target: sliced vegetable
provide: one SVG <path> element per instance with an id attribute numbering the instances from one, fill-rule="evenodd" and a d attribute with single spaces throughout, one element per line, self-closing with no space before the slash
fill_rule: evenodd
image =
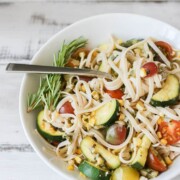
<path id="1" fill-rule="evenodd" d="M 111 144 L 116 145 L 118 145 L 124 142 L 126 138 L 127 132 L 127 128 L 123 125 L 117 124 L 113 124 L 115 125 L 110 126 L 107 131 L 106 136 L 106 141 Z"/>
<path id="2" fill-rule="evenodd" d="M 70 114 L 74 114 L 74 109 L 69 101 L 66 101 L 68 102 L 64 103 L 62 107 L 60 108 L 59 113 L 64 114 L 68 114 L 66 113 Z"/>
<path id="3" fill-rule="evenodd" d="M 105 89 L 105 93 L 109 94 L 110 97 L 117 99 L 122 99 L 122 97 L 124 94 L 120 89 L 114 90 L 109 90 Z"/>
<path id="4" fill-rule="evenodd" d="M 37 129 L 37 130 L 44 138 L 50 142 L 55 142 L 53 141 L 60 142 L 62 141 L 65 140 L 65 133 L 60 131 L 56 129 L 49 123 L 44 120 L 44 111 L 41 111 L 38 115 L 36 123 Z"/>
<path id="5" fill-rule="evenodd" d="M 152 146 L 149 150 L 147 161 L 147 163 L 148 167 L 159 172 L 162 172 L 167 170 L 167 167 L 164 161 L 157 151 L 156 151 Z"/>
<path id="6" fill-rule="evenodd" d="M 167 144 L 172 145 L 176 143 L 180 140 L 180 121 L 172 120 L 169 122 L 162 121 L 159 125 L 158 128 L 158 130 L 161 134 L 163 140 L 164 138 L 167 142 Z"/>
<path id="7" fill-rule="evenodd" d="M 114 99 L 115 100 L 112 100 L 108 102 L 101 107 L 95 111 L 95 125 L 104 125 L 104 126 L 113 124 L 118 118 L 119 113 L 120 109 L 120 106 L 118 101 Z"/>
<path id="8" fill-rule="evenodd" d="M 90 162 L 95 163 L 96 163 L 97 159 L 97 154 L 104 158 L 106 164 L 110 169 L 114 169 L 120 166 L 120 161 L 118 156 L 114 155 L 103 147 L 103 146 L 95 142 L 91 137 L 87 136 L 81 141 L 80 148 L 81 146 L 81 150 L 84 155 Z"/>
<path id="9" fill-rule="evenodd" d="M 142 169 L 145 165 L 148 153 L 148 150 L 151 144 L 151 142 L 148 137 L 144 135 L 142 139 L 142 142 L 138 150 L 135 158 L 131 164 L 132 167 L 138 170 Z"/>
<path id="10" fill-rule="evenodd" d="M 112 174 L 111 180 L 139 180 L 139 175 L 138 171 L 137 171 L 134 169 L 130 167 L 126 166 L 122 166 L 122 167 L 117 168 Z"/>
<path id="11" fill-rule="evenodd" d="M 150 179 L 154 178 L 158 176 L 159 172 L 149 168 L 145 169 L 140 170 L 141 175 L 149 179 Z"/>
<path id="12" fill-rule="evenodd" d="M 141 69 L 140 72 L 141 77 L 151 77 L 155 75 L 156 73 L 157 75 L 158 69 L 155 63 L 153 62 L 149 62 L 145 64 L 144 64 Z"/>
<path id="13" fill-rule="evenodd" d="M 83 161 L 78 167 L 79 171 L 83 173 L 86 176 L 93 180 L 109 180 L 110 178 L 110 173 L 100 168 L 95 166 L 91 163 L 87 161 Z"/>
<path id="14" fill-rule="evenodd" d="M 173 50 L 171 46 L 172 45 L 170 45 L 166 42 L 160 41 L 156 41 L 155 43 L 156 45 L 163 53 L 167 58 L 168 60 L 172 60 L 173 56 Z M 157 57 L 157 54 L 155 60 L 159 60 L 161 62 L 163 61 L 159 58 L 161 57 Z"/>
<path id="15" fill-rule="evenodd" d="M 121 46 L 128 48 L 129 47 L 143 40 L 144 39 L 132 39 L 128 40 L 126 42 L 122 43 L 121 42 Z"/>
<path id="16" fill-rule="evenodd" d="M 164 85 L 160 91 L 159 91 L 155 94 L 153 96 L 150 103 L 154 106 L 161 106 L 163 107 L 176 104 L 178 100 L 179 95 L 180 87 L 178 79 L 175 75 L 169 74 L 167 77 L 166 81 Z"/>

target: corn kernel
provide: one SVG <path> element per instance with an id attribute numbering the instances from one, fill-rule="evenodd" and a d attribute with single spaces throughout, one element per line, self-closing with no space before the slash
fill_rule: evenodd
<path id="1" fill-rule="evenodd" d="M 124 106 L 124 101 L 122 100 L 118 100 L 118 101 L 121 106 Z"/>
<path id="2" fill-rule="evenodd" d="M 172 161 L 171 160 L 167 155 L 164 159 L 167 165 L 168 163 L 168 165 L 172 164 Z"/>
<path id="3" fill-rule="evenodd" d="M 79 155 L 83 153 L 82 152 L 81 149 L 77 148 L 79 149 L 76 149 L 75 153 Z"/>
<path id="4" fill-rule="evenodd" d="M 143 102 L 142 101 L 138 101 L 136 105 L 136 109 L 142 111 L 143 111 L 145 107 L 144 106 Z"/>
<path id="5" fill-rule="evenodd" d="M 166 139 L 162 139 L 160 140 L 161 144 L 166 145 L 167 144 L 167 140 Z"/>
<path id="6" fill-rule="evenodd" d="M 72 171 L 74 170 L 74 166 L 73 165 L 69 165 L 67 168 L 67 170 Z"/>
<path id="7" fill-rule="evenodd" d="M 94 116 L 95 115 L 95 111 L 94 110 L 91 114 L 91 116 Z"/>
<path id="8" fill-rule="evenodd" d="M 120 150 L 118 149 L 116 149 L 111 151 L 113 152 L 111 153 L 116 154 L 120 152 Z"/>
<path id="9" fill-rule="evenodd" d="M 139 48 L 135 48 L 137 49 L 134 49 L 134 52 L 137 54 L 141 55 L 141 50 Z"/>
<path id="10" fill-rule="evenodd" d="M 97 160 L 97 165 L 103 165 L 104 164 L 104 160 L 100 157 L 98 157 Z"/>
<path id="11" fill-rule="evenodd" d="M 81 90 L 84 92 L 86 92 L 86 90 L 83 84 L 81 87 Z"/>
<path id="12" fill-rule="evenodd" d="M 93 99 L 98 100 L 99 100 L 100 97 L 99 96 L 98 92 L 94 91 L 93 90 L 92 95 Z"/>
<path id="13" fill-rule="evenodd" d="M 125 119 L 125 115 L 124 114 L 120 114 L 119 119 L 121 121 Z"/>
<path id="14" fill-rule="evenodd" d="M 159 124 L 161 124 L 163 121 L 164 120 L 160 117 L 157 122 Z"/>
<path id="15" fill-rule="evenodd" d="M 95 123 L 95 118 L 93 116 L 91 119 L 90 117 L 89 124 L 89 125 L 93 127 Z"/>
<path id="16" fill-rule="evenodd" d="M 145 69 L 143 68 L 141 68 L 140 71 L 140 77 L 146 77 L 147 75 L 147 73 Z"/>
<path id="17" fill-rule="evenodd" d="M 158 138 L 162 138 L 162 136 L 161 132 L 158 131 L 157 134 Z"/>
<path id="18" fill-rule="evenodd" d="M 75 162 L 78 164 L 80 164 L 82 160 L 80 157 L 76 156 L 75 158 Z"/>

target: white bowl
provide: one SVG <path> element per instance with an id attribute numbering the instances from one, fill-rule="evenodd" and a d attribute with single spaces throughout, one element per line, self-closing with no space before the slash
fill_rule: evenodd
<path id="1" fill-rule="evenodd" d="M 32 64 L 52 65 L 53 54 L 59 50 L 60 46 L 64 40 L 70 41 L 80 36 L 84 36 L 84 37 L 89 39 L 89 46 L 94 47 L 100 43 L 108 41 L 111 34 L 123 39 L 127 40 L 133 38 L 145 38 L 150 36 L 162 40 L 167 41 L 175 47 L 180 49 L 180 32 L 175 28 L 163 22 L 151 18 L 133 14 L 105 14 L 88 18 L 75 23 L 61 31 L 52 37 L 35 55 L 32 60 Z M 34 92 L 37 88 L 39 83 L 39 75 L 25 75 L 25 76 L 22 82 L 19 101 L 20 101 L 20 105 L 19 105 L 21 121 L 26 135 L 30 143 L 34 149 L 43 161 L 50 167 L 58 173 L 64 179 L 80 179 L 78 172 L 70 172 L 66 170 L 65 163 L 55 156 L 48 151 L 44 151 L 42 147 L 48 147 L 46 142 L 41 139 L 34 131 L 35 127 L 35 123 L 37 112 L 33 112 L 29 113 L 26 112 L 27 102 L 27 97 L 28 93 Z M 180 164 L 180 157 L 174 161 L 172 166 L 165 172 L 156 178 L 156 180 L 170 179 L 180 174 L 179 168 Z"/>

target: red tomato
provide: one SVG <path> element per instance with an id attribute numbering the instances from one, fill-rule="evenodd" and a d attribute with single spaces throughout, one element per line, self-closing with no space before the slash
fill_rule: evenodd
<path id="1" fill-rule="evenodd" d="M 62 107 L 60 108 L 59 113 L 62 114 L 74 114 L 74 109 L 69 101 L 65 103 L 64 103 Z"/>
<path id="2" fill-rule="evenodd" d="M 158 127 L 158 131 L 160 131 L 162 135 L 162 138 L 166 140 L 167 140 L 167 144 L 172 145 L 176 143 L 180 140 L 180 121 L 173 120 L 172 119 L 169 123 L 165 122 L 164 121 L 160 123 Z"/>
<path id="3" fill-rule="evenodd" d="M 145 64 L 141 67 L 145 69 L 147 75 L 144 77 L 150 77 L 156 74 L 157 74 L 158 70 L 158 69 L 155 63 L 153 62 L 149 62 Z"/>
<path id="4" fill-rule="evenodd" d="M 53 146 L 57 147 L 58 146 L 60 142 L 56 141 L 52 141 L 54 142 L 50 142 Z"/>
<path id="5" fill-rule="evenodd" d="M 107 131 L 106 134 L 106 141 L 111 144 L 116 145 L 118 145 L 124 142 L 126 138 L 127 130 L 127 128 L 125 126 L 117 124 L 113 124 L 115 125 L 110 126 Z"/>
<path id="6" fill-rule="evenodd" d="M 161 172 L 166 171 L 167 169 L 166 165 L 164 161 L 155 149 L 151 147 L 149 150 L 147 159 L 147 163 L 148 167 L 154 170 Z"/>
<path id="7" fill-rule="evenodd" d="M 172 45 L 170 45 L 167 43 L 162 41 L 159 41 L 155 42 L 155 43 L 165 55 L 168 59 L 168 60 L 172 60 L 173 55 L 171 54 L 173 54 L 173 50 L 171 46 Z"/>
<path id="8" fill-rule="evenodd" d="M 79 76 L 79 79 L 87 82 L 91 81 L 93 78 L 94 77 L 83 76 Z"/>
<path id="9" fill-rule="evenodd" d="M 122 97 L 124 94 L 120 89 L 116 90 L 109 90 L 105 89 L 105 91 L 108 95 L 109 94 L 110 97 L 117 99 L 122 99 Z"/>

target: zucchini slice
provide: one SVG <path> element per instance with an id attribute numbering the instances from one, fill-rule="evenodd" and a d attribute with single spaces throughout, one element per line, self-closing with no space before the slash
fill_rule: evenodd
<path id="1" fill-rule="evenodd" d="M 81 146 L 81 150 L 84 155 L 90 162 L 95 163 L 96 163 L 96 157 L 97 154 L 101 155 L 106 162 L 106 164 L 110 169 L 114 169 L 120 166 L 120 161 L 118 156 L 114 155 L 103 147 L 103 146 L 95 142 L 91 137 L 87 136 L 81 141 L 80 148 Z"/>
<path id="2" fill-rule="evenodd" d="M 83 161 L 78 167 L 79 171 L 81 172 L 86 176 L 93 180 L 108 180 L 110 179 L 110 175 L 109 172 L 102 169 L 93 165 L 92 163 L 85 161 Z"/>
<path id="3" fill-rule="evenodd" d="M 62 132 L 54 128 L 51 124 L 47 122 L 43 119 L 44 115 L 44 111 L 40 111 L 42 112 L 39 112 L 36 123 L 37 130 L 44 138 L 50 142 L 55 142 L 53 141 L 60 142 L 62 141 L 65 140 L 65 133 Z"/>
<path id="4" fill-rule="evenodd" d="M 115 100 L 112 100 L 108 102 L 101 107 L 95 111 L 95 125 L 103 125 L 107 126 L 105 125 L 110 125 L 114 123 L 118 118 L 119 113 L 120 109 L 120 106 L 118 101 L 114 99 Z"/>
<path id="5" fill-rule="evenodd" d="M 167 77 L 166 81 L 162 89 L 155 94 L 153 96 L 150 103 L 152 104 L 150 105 L 157 106 L 161 106 L 163 107 L 176 104 L 178 100 L 179 96 L 180 86 L 178 79 L 175 75 L 169 74 Z"/>
<path id="6" fill-rule="evenodd" d="M 112 174 L 111 180 L 139 180 L 139 175 L 138 171 L 137 171 L 134 169 L 130 167 L 126 166 L 122 166 L 122 167 L 117 168 Z"/>
<path id="7" fill-rule="evenodd" d="M 142 169 L 145 165 L 147 159 L 148 151 L 149 148 L 151 144 L 151 142 L 148 137 L 144 135 L 142 139 L 142 141 L 141 145 L 138 150 L 137 153 L 137 154 L 131 165 L 134 168 L 138 170 Z"/>
<path id="8" fill-rule="evenodd" d="M 144 39 L 129 39 L 131 40 L 127 40 L 126 42 L 121 43 L 121 46 L 128 48 L 129 47 L 143 40 Z"/>

